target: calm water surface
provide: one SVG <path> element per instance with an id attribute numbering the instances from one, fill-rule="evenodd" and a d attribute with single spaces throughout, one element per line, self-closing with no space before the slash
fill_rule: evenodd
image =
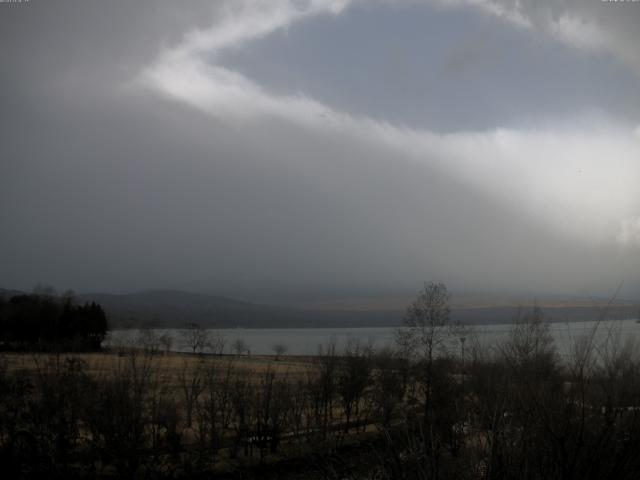
<path id="1" fill-rule="evenodd" d="M 276 329 L 221 329 L 211 330 L 210 334 L 222 334 L 226 341 L 226 352 L 231 354 L 233 342 L 239 339 L 243 340 L 250 350 L 251 354 L 273 354 L 273 346 L 277 344 L 286 345 L 288 355 L 310 355 L 318 353 L 318 345 L 326 345 L 332 341 L 340 350 L 350 341 L 356 340 L 364 344 L 371 344 L 375 349 L 394 345 L 396 328 L 392 327 L 375 328 L 298 328 Z M 603 343 L 607 338 L 622 343 L 640 340 L 640 324 L 634 319 L 600 322 L 593 321 L 550 324 L 550 332 L 561 355 L 568 356 L 574 343 L 595 331 L 594 336 L 596 343 Z M 510 323 L 502 325 L 483 325 L 470 327 L 468 332 L 453 335 L 448 348 L 458 352 L 461 343 L 459 337 L 465 336 L 466 349 L 475 343 L 487 347 L 494 347 L 507 338 L 513 327 Z M 140 332 L 133 330 L 114 330 L 105 341 L 105 346 L 114 346 L 119 344 L 135 342 Z M 190 351 L 182 336 L 180 329 L 157 329 L 153 331 L 159 336 L 166 334 L 172 337 L 172 351 Z"/>

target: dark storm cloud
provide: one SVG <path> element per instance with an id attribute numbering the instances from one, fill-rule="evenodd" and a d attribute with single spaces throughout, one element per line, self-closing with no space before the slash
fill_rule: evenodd
<path id="1" fill-rule="evenodd" d="M 308 104 L 273 98 L 263 91 L 242 90 L 237 98 L 225 96 L 220 103 L 203 102 L 195 109 L 183 98 L 140 85 L 139 75 L 165 51 L 179 44 L 187 32 L 214 24 L 220 12 L 204 3 L 152 2 L 32 2 L 25 6 L 1 11 L 2 113 L 0 180 L 0 286 L 27 288 L 40 281 L 83 290 L 99 289 L 116 290 L 185 286 L 262 299 L 287 292 L 316 292 L 339 296 L 353 293 L 413 291 L 423 279 L 442 279 L 460 288 L 550 291 L 604 290 L 624 279 L 630 291 L 638 284 L 636 250 L 600 240 L 581 242 L 574 237 L 591 227 L 581 224 L 568 234 L 547 219 L 548 206 L 539 214 L 517 194 L 509 201 L 501 185 L 513 182 L 517 191 L 524 184 L 511 173 L 495 170 L 493 183 L 477 182 L 441 160 L 469 149 L 460 144 L 470 141 L 482 159 L 489 156 L 495 139 L 435 138 L 418 158 L 424 141 L 411 142 L 412 135 L 349 118 L 336 129 L 322 126 L 344 116 L 329 109 L 326 119 L 307 120 Z M 398 149 L 396 141 L 366 140 L 382 133 L 408 146 Z M 529 145 L 527 138 L 514 134 L 513 142 Z M 459 161 L 456 166 L 472 173 L 474 167 Z M 250 109 L 243 108 L 245 99 L 257 100 Z M 627 155 L 628 146 L 623 141 L 620 153 Z M 241 121 L 234 117 L 242 106 Z M 565 197 L 551 196 L 556 203 Z"/>

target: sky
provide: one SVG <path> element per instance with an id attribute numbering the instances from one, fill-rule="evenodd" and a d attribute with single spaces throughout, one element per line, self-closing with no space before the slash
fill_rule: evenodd
<path id="1" fill-rule="evenodd" d="M 505 294 L 610 295 L 621 285 L 620 296 L 640 300 L 640 28 L 640 2 L 508 0 L 138 0 L 34 0 L 0 5 L 0 288 L 31 289 L 37 282 L 80 291 L 130 292 L 155 287 L 207 292 L 270 303 L 401 295 L 418 291 L 424 281 L 443 281 L 454 292 Z"/>

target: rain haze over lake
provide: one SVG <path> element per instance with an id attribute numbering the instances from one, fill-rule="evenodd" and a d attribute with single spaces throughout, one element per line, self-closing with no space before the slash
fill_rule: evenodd
<path id="1" fill-rule="evenodd" d="M 610 296 L 622 282 L 619 298 L 637 300 L 640 285 L 640 62 L 638 54 L 640 10 L 634 2 L 458 0 L 294 0 L 153 1 L 115 2 L 66 0 L 5 3 L 0 6 L 1 109 L 0 214 L 0 287 L 29 290 L 38 282 L 78 291 L 118 293 L 160 288 L 212 293 L 262 303 L 281 305 L 415 294 L 425 280 L 444 281 L 453 293 L 468 292 Z"/>

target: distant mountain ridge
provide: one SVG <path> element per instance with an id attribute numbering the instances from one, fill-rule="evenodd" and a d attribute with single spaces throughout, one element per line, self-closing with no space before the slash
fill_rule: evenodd
<path id="1" fill-rule="evenodd" d="M 114 325 L 126 327 L 131 326 L 178 327 L 190 323 L 196 323 L 203 326 L 216 327 L 260 326 L 274 324 L 281 324 L 292 316 L 293 312 L 283 308 L 255 304 L 225 297 L 180 291 L 172 290 L 151 290 L 128 294 L 114 294 L 94 293 L 78 295 L 79 301 L 94 301 L 102 305 L 107 310 Z"/>
<path id="2" fill-rule="evenodd" d="M 207 328 L 292 328 L 325 327 L 329 328 L 346 327 L 393 327 L 400 326 L 404 317 L 404 308 L 370 310 L 295 308 L 263 305 L 215 295 L 173 290 L 148 290 L 129 294 L 90 293 L 76 295 L 78 303 L 96 302 L 106 310 L 112 328 L 179 328 L 192 322 Z M 451 321 L 469 324 L 495 324 L 512 322 L 517 318 L 519 310 L 527 310 L 511 305 L 487 306 L 459 306 L 453 305 L 451 312 Z M 601 308 L 593 305 L 568 305 L 560 301 L 554 306 L 545 305 L 543 310 L 547 319 L 551 321 L 565 321 L 594 320 L 602 316 Z M 631 303 L 617 303 L 606 310 L 607 319 L 638 318 L 638 306 Z M 16 290 L 0 289 L 0 297 L 7 299 L 12 296 L 26 293 Z"/>
<path id="3" fill-rule="evenodd" d="M 109 318 L 112 328 L 178 328 L 193 322 L 207 328 L 279 328 L 388 326 L 401 325 L 402 313 L 394 311 L 365 312 L 317 311 L 275 306 L 261 305 L 221 296 L 173 290 L 149 290 L 127 294 L 91 293 L 75 295 L 79 303 L 96 302 L 104 308 Z M 14 295 L 27 293 L 22 291 L 0 289 L 0 297 L 8 298 Z"/>

